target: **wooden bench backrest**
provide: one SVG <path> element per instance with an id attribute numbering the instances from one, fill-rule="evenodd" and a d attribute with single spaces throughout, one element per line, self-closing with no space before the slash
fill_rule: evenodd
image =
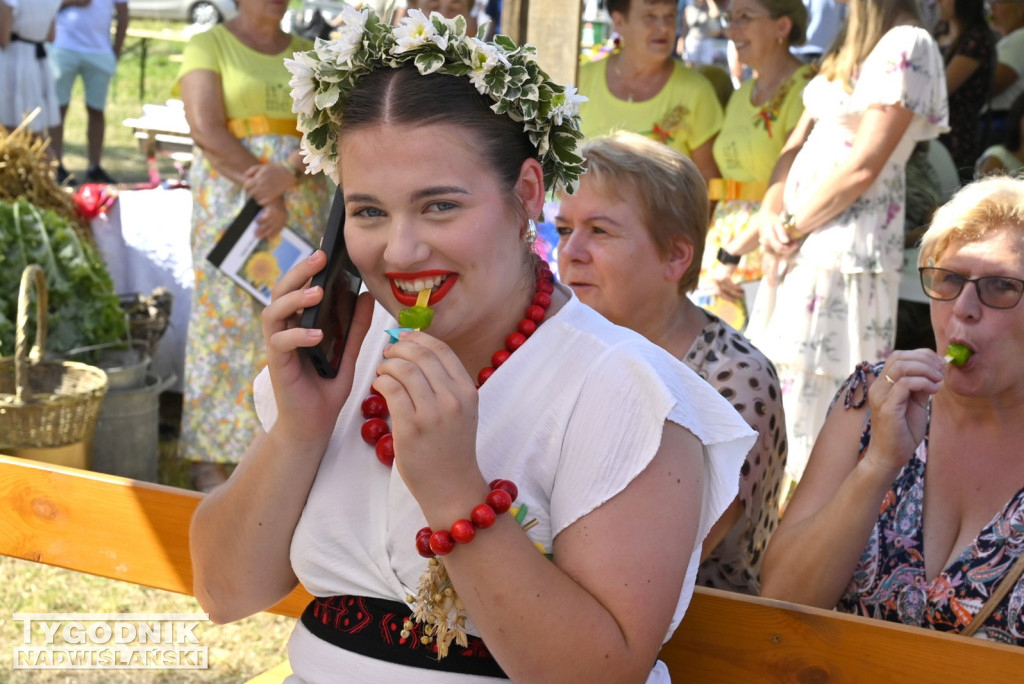
<path id="1" fill-rule="evenodd" d="M 872 681 L 877 678 L 912 681 L 1017 681 L 1024 672 L 1024 649 L 759 598 L 698 588 L 681 627 L 661 652 L 676 681 L 752 682 L 761 681 L 814 683 Z M 189 520 L 202 495 L 194 492 L 0 455 L 0 554 L 191 595 L 192 578 L 188 544 Z M 310 598 L 300 587 L 272 611 L 296 617 Z"/>

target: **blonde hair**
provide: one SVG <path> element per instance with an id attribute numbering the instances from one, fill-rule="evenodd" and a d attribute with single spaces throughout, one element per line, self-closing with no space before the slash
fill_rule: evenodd
<path id="1" fill-rule="evenodd" d="M 828 80 L 839 81 L 850 91 L 858 69 L 886 32 L 895 26 L 899 14 L 908 15 L 920 22 L 920 16 L 916 0 L 850 0 L 848 7 L 848 16 L 832 44 L 823 58 L 820 71 Z"/>
<path id="2" fill-rule="evenodd" d="M 591 140 L 583 146 L 585 177 L 599 183 L 605 191 L 621 201 L 635 204 L 639 207 L 647 230 L 659 255 L 668 259 L 677 240 L 682 238 L 693 246 L 693 260 L 679 281 L 679 294 L 684 295 L 697 286 L 709 221 L 709 201 L 705 181 L 692 160 L 664 145 L 634 133 L 619 131 Z"/>
<path id="3" fill-rule="evenodd" d="M 965 185 L 944 205 L 936 211 L 927 230 L 922 238 L 918 266 L 934 266 L 952 242 L 968 242 L 981 239 L 991 232 L 1005 230 L 1016 232 L 1020 238 L 1024 238 L 1024 179 L 1006 176 L 991 176 Z"/>

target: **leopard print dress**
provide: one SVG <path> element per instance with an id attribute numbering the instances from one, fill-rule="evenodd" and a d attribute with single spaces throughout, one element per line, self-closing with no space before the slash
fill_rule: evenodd
<path id="1" fill-rule="evenodd" d="M 683 358 L 683 362 L 719 391 L 758 433 L 758 440 L 747 456 L 741 471 L 739 497 L 743 511 L 741 517 L 699 568 L 697 584 L 755 595 L 760 591 L 760 568 L 764 550 L 778 523 L 780 498 L 787 453 L 786 431 L 779 381 L 772 363 L 740 333 L 715 316 L 708 314 L 709 321 Z"/>

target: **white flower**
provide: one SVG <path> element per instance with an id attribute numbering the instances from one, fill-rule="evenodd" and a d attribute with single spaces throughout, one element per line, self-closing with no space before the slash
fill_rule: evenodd
<path id="1" fill-rule="evenodd" d="M 358 11 L 351 6 L 346 4 L 342 12 L 339 30 L 334 33 L 334 39 L 324 45 L 326 53 L 324 59 L 330 59 L 336 66 L 346 66 L 351 64 L 351 60 L 361 47 L 369 9 Z"/>
<path id="2" fill-rule="evenodd" d="M 294 59 L 284 59 L 285 67 L 292 73 L 289 83 L 292 89 L 291 96 L 293 100 L 292 112 L 313 116 L 315 111 L 316 83 L 313 79 L 317 62 L 304 52 L 298 52 L 293 55 Z"/>
<path id="3" fill-rule="evenodd" d="M 395 55 L 409 51 L 433 41 L 442 50 L 447 50 L 448 42 L 444 36 L 440 35 L 431 20 L 426 17 L 420 9 L 409 10 L 407 15 L 393 31 L 396 44 L 392 51 Z"/>
<path id="4" fill-rule="evenodd" d="M 313 175 L 322 171 L 324 167 L 325 156 L 316 150 L 312 149 L 306 137 L 304 135 L 300 142 L 300 149 L 302 153 L 307 174 Z"/>
<path id="5" fill-rule="evenodd" d="M 333 155 L 325 156 L 323 160 L 323 167 L 325 175 L 333 180 L 336 185 L 341 185 L 340 171 L 338 167 L 338 159 L 336 154 Z"/>
<path id="6" fill-rule="evenodd" d="M 555 125 L 562 125 L 563 118 L 570 118 L 575 117 L 578 113 L 580 104 L 588 101 L 587 97 L 577 94 L 577 91 L 572 84 L 567 84 L 562 93 L 557 93 L 552 97 L 551 102 L 552 108 L 550 116 Z"/>
<path id="7" fill-rule="evenodd" d="M 467 40 L 470 46 L 470 67 L 469 78 L 480 94 L 487 94 L 487 88 L 484 77 L 499 63 L 509 68 L 510 64 L 505 54 L 496 45 L 486 43 L 474 37 Z"/>

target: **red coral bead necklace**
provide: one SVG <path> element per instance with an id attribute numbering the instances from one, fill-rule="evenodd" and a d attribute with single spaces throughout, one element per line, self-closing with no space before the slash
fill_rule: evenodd
<path id="1" fill-rule="evenodd" d="M 477 377 L 477 387 L 482 386 L 493 373 L 533 334 L 544 319 L 551 302 L 551 296 L 554 290 L 554 277 L 547 263 L 540 259 L 535 293 L 515 331 L 509 334 L 505 339 L 505 346 L 494 353 L 491 358 L 491 365 L 480 370 Z M 365 420 L 361 428 L 361 435 L 364 441 L 374 447 L 377 459 L 385 465 L 390 467 L 394 460 L 393 437 L 388 423 L 389 411 L 386 400 L 371 386 L 370 393 L 361 403 L 361 413 Z"/>

